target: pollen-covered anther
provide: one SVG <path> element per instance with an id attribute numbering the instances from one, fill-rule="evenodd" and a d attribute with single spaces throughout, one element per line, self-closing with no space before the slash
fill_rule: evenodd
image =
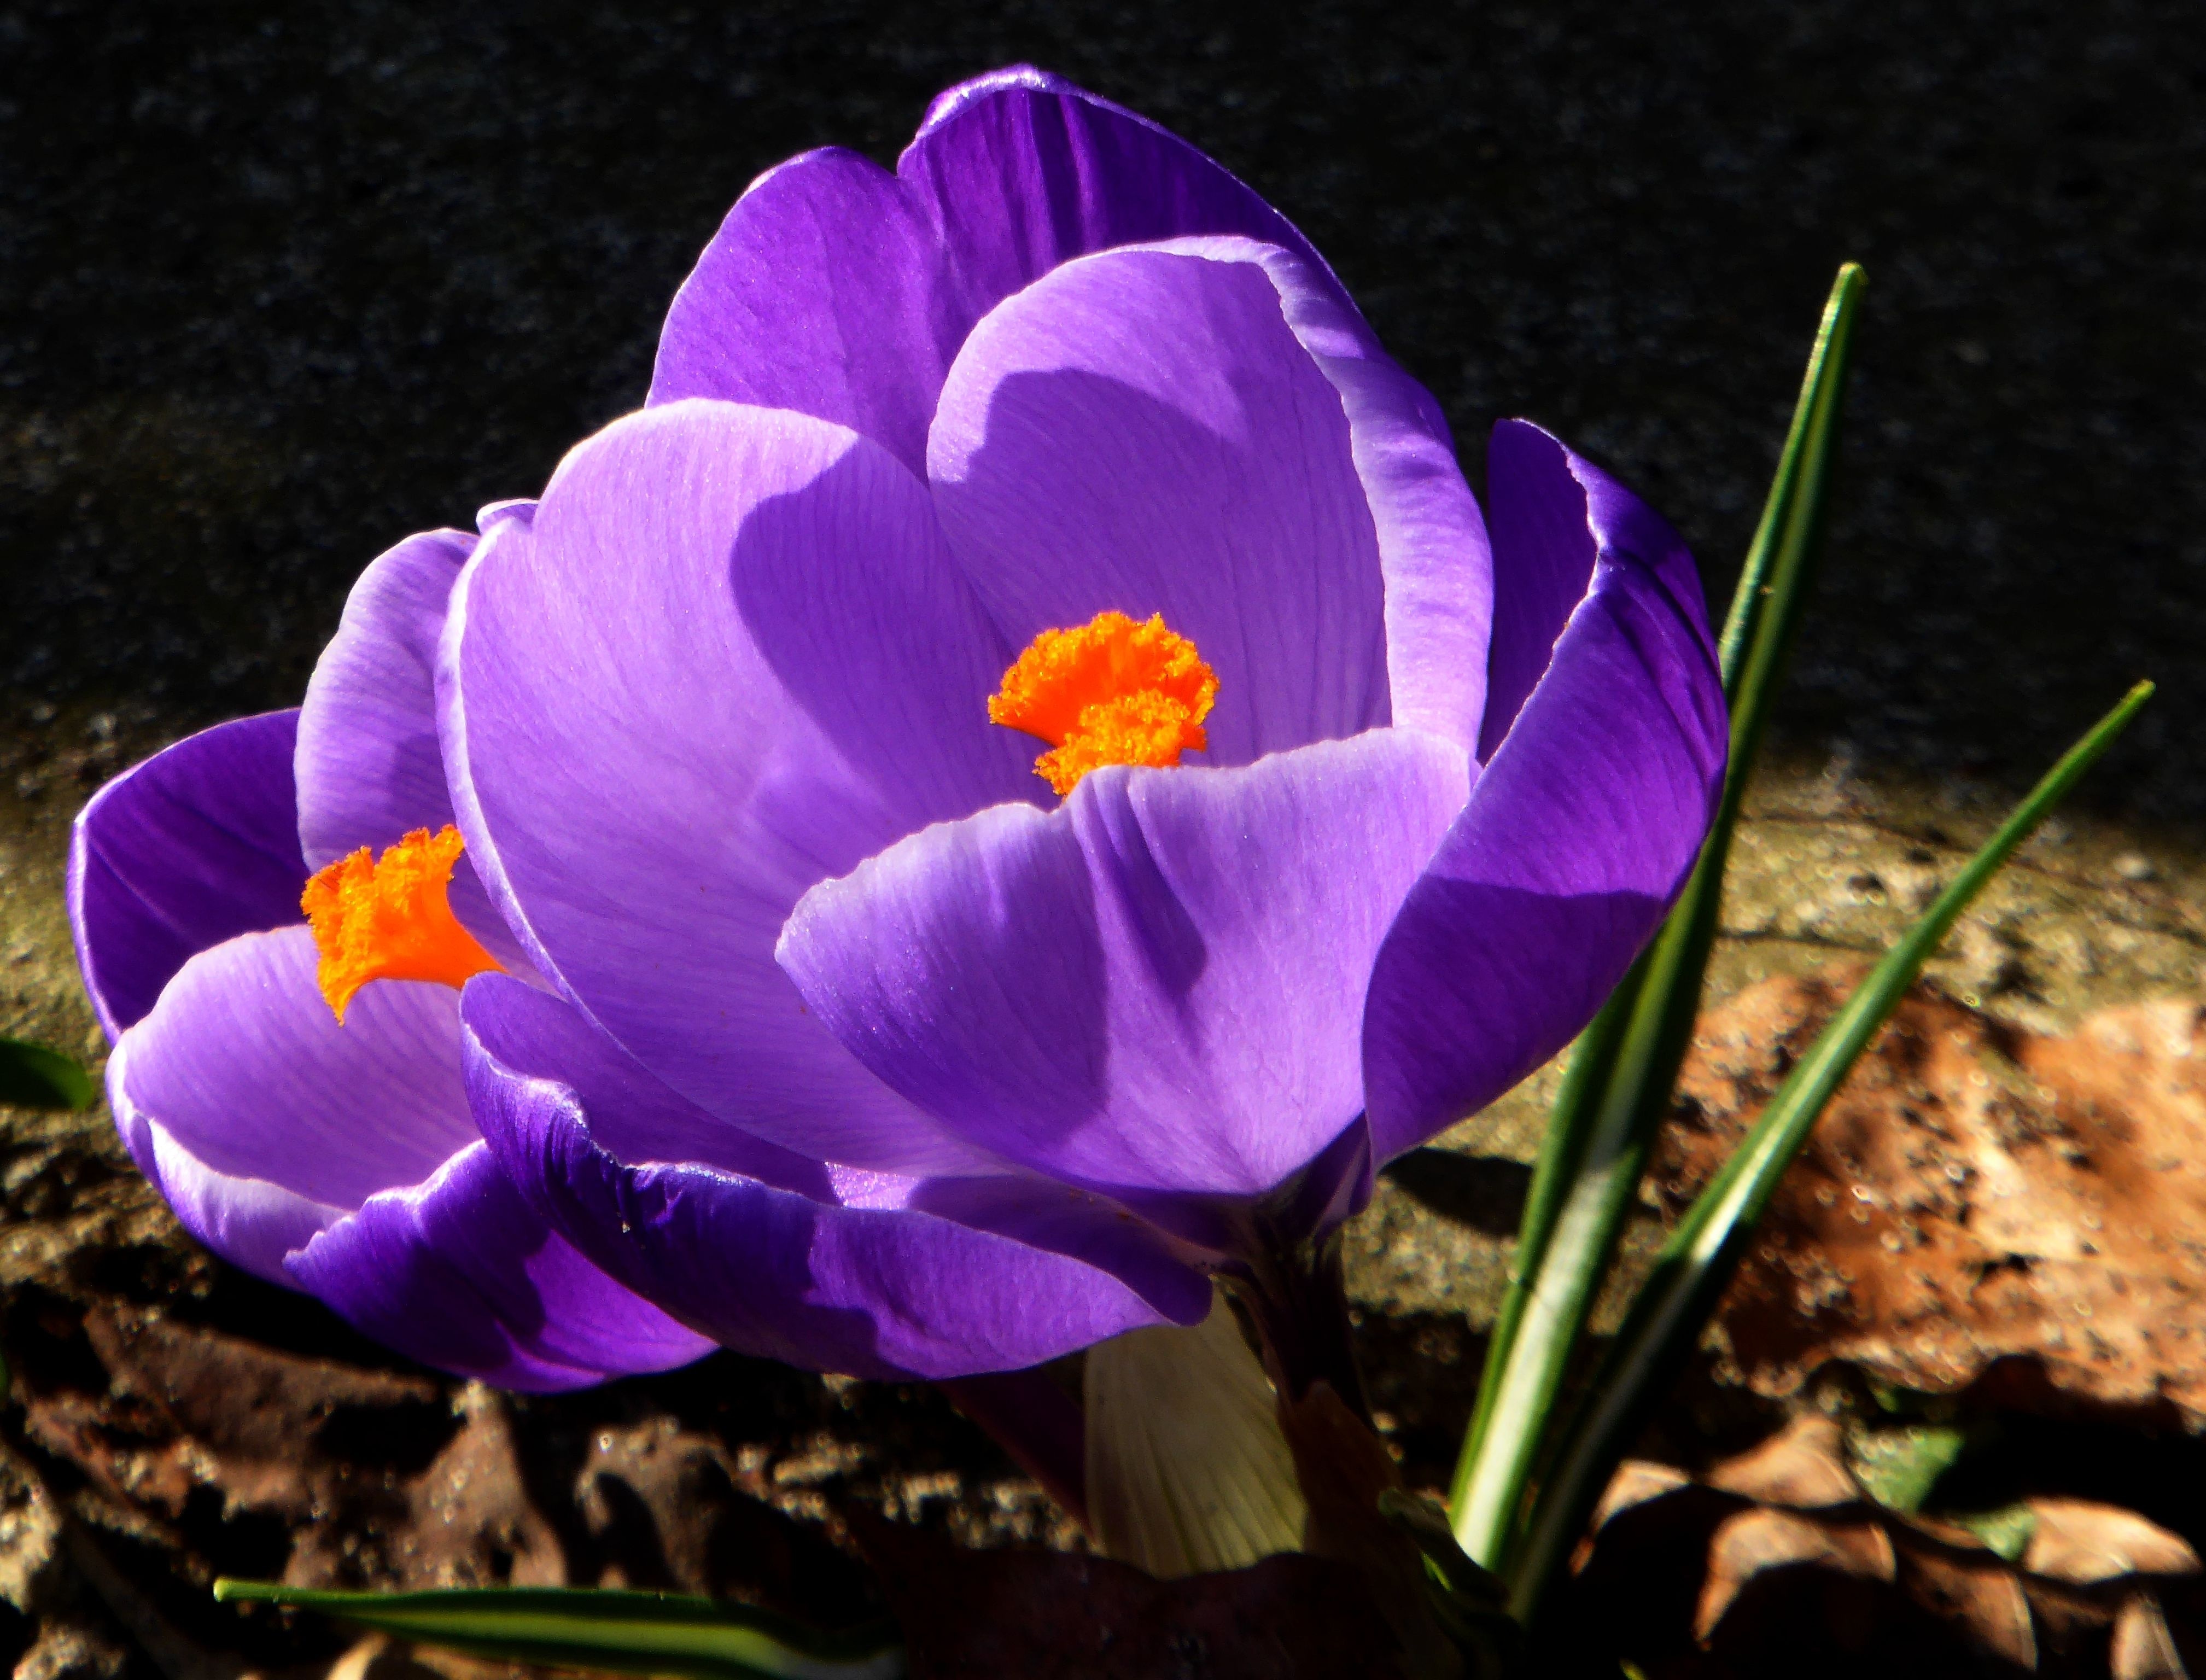
<path id="1" fill-rule="evenodd" d="M 310 879 L 301 897 L 318 950 L 317 983 L 340 1024 L 350 1000 L 363 986 L 378 979 L 424 980 L 459 987 L 472 975 L 502 967 L 452 914 L 449 901 L 449 880 L 465 845 L 456 828 L 449 824 L 433 836 L 426 829 L 412 831 L 376 858 L 366 845 L 327 867 Z"/>
<path id="2" fill-rule="evenodd" d="M 1168 629 L 1159 613 L 1144 622 L 1107 610 L 1082 627 L 1043 630 L 1005 673 L 987 708 L 992 721 L 1037 736 L 1052 746 L 1036 760 L 1035 771 L 1061 795 L 1069 795 L 1086 774 L 1106 765 L 1175 766 L 1183 752 L 1207 747 L 1203 723 L 1214 704 L 1219 680 L 1189 640 Z"/>

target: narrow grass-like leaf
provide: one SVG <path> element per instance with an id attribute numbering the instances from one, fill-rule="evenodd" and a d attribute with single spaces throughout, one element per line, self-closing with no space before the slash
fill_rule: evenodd
<path id="1" fill-rule="evenodd" d="M 611 1589 L 485 1588 L 386 1594 L 312 1589 L 224 1578 L 215 1584 L 216 1599 L 321 1611 L 351 1623 L 411 1641 L 495 1659 L 560 1667 L 681 1677 L 688 1680 L 894 1680 L 906 1672 L 903 1653 L 893 1634 L 881 1628 L 829 1635 L 750 1606 L 695 1597 Z"/>
<path id="2" fill-rule="evenodd" d="M 1762 517 L 1750 545 L 1719 646 L 1720 668 L 1732 713 L 1729 762 L 1718 812 L 1694 873 L 1663 927 L 1583 1037 L 1566 1073 L 1528 1195 L 1509 1289 L 1491 1338 L 1480 1395 L 1451 1487 L 1450 1514 L 1464 1551 L 1486 1567 L 1502 1567 L 1516 1535 L 1565 1369 L 1583 1337 L 1688 1042 L 1714 935 L 1727 854 L 1786 654 L 1796 629 L 1820 535 L 1863 271 L 1851 263 L 1841 269 L 1828 300 Z"/>
<path id="3" fill-rule="evenodd" d="M 1579 1535 L 1639 1421 L 1696 1343 L 1758 1219 L 1825 1105 L 1954 923 L 2014 851 L 2108 747 L 2154 691 L 2151 682 L 2140 682 L 2058 762 L 1842 1006 L 1668 1238 L 1543 1480 L 1521 1549 L 1505 1570 L 1517 1617 L 1529 1621 Z"/>
<path id="4" fill-rule="evenodd" d="M 98 1088 L 91 1075 L 75 1062 L 56 1051 L 37 1045 L 9 1038 L 0 1038 L 0 1102 L 21 1107 L 82 1110 L 98 1101 Z"/>

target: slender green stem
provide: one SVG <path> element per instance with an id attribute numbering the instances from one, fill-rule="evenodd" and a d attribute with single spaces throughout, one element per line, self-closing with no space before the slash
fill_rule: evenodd
<path id="1" fill-rule="evenodd" d="M 1693 1346 L 1756 1223 L 1823 1108 L 1953 924 L 2014 851 L 2114 741 L 2154 690 L 2142 682 L 2060 760 L 1851 997 L 1774 1095 L 1744 1140 L 1699 1196 L 1664 1247 L 1585 1400 L 1569 1427 L 1531 1514 L 1524 1541 L 1508 1567 L 1512 1611 L 1527 1622 L 1537 1611 L 1648 1406 Z"/>
<path id="2" fill-rule="evenodd" d="M 552 1666 L 707 1680 L 896 1680 L 906 1672 L 905 1656 L 891 1632 L 879 1628 L 828 1635 L 749 1606 L 683 1595 L 615 1589 L 535 1588 L 470 1588 L 394 1593 L 314 1589 L 223 1577 L 214 1584 L 218 1601 L 271 1604 L 313 1610 L 414 1641 L 497 1659 Z"/>
<path id="3" fill-rule="evenodd" d="M 1452 1485 L 1450 1512 L 1459 1544 L 1476 1562 L 1496 1569 L 1506 1559 L 1570 1360 L 1582 1339 L 1688 1041 L 1715 931 L 1727 854 L 1785 657 L 1796 629 L 1821 529 L 1863 271 L 1852 264 L 1840 269 L 1825 311 L 1764 513 L 1745 560 L 1719 648 L 1719 666 L 1733 717 L 1725 789 L 1698 863 L 1666 922 L 1583 1036 L 1568 1069 L 1527 1200 L 1511 1282 L 1490 1344 L 1478 1402 Z"/>

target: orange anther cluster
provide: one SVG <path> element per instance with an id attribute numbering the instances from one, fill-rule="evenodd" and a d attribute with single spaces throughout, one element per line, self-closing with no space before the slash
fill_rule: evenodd
<path id="1" fill-rule="evenodd" d="M 370 981 L 386 979 L 426 980 L 458 987 L 474 974 L 501 967 L 453 914 L 447 898 L 450 876 L 464 845 L 456 827 L 448 825 L 432 837 L 426 829 L 411 831 L 376 859 L 366 846 L 324 868 L 308 881 L 301 904 L 310 921 L 319 955 L 316 982 L 340 1024 L 351 998 Z"/>
<path id="2" fill-rule="evenodd" d="M 1159 613 L 1142 622 L 1108 610 L 1078 629 L 1043 630 L 1009 669 L 987 707 L 991 720 L 1052 742 L 1052 750 L 1038 757 L 1034 770 L 1061 795 L 1069 795 L 1087 773 L 1107 764 L 1173 766 L 1185 750 L 1204 750 L 1207 740 L 1202 725 L 1215 700 L 1219 680 L 1189 640 L 1168 629 Z"/>

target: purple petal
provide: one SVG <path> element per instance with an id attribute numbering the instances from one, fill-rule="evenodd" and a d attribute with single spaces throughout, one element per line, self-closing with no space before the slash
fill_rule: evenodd
<path id="1" fill-rule="evenodd" d="M 546 1226 L 521 1197 L 480 1141 L 456 1154 L 426 1183 L 380 1194 L 317 1236 L 288 1262 L 292 1277 L 366 1334 L 426 1364 L 510 1389 L 539 1393 L 571 1389 L 622 1374 L 671 1369 L 703 1356 L 712 1346 L 605 1277 Z"/>
<path id="2" fill-rule="evenodd" d="M 968 328 L 1004 300 L 1068 260 L 1113 247 L 1191 235 L 1239 235 L 1282 247 L 1303 258 L 1354 313 L 1321 258 L 1287 220 L 1210 158 L 1158 125 L 1052 75 L 1022 65 L 978 78 L 939 95 L 897 166 L 898 176 L 933 208 L 954 289 Z"/>
<path id="3" fill-rule="evenodd" d="M 223 1172 L 200 1159 L 164 1128 L 134 1106 L 124 1083 L 127 1057 L 120 1048 L 107 1065 L 108 1091 L 116 1123 L 134 1159 L 189 1232 L 210 1250 L 257 1277 L 288 1288 L 299 1287 L 284 1269 L 284 1258 L 348 1213 L 344 1208 L 321 1203 L 259 1177 Z"/>
<path id="4" fill-rule="evenodd" d="M 1386 1160 L 1488 1102 L 1565 1045 L 1592 1016 L 1654 929 L 1689 873 L 1711 819 L 1726 760 L 1726 713 L 1690 557 L 1668 527 L 1615 480 L 1530 427 L 1516 427 L 1494 456 L 1491 482 L 1498 592 L 1494 705 L 1506 707 L 1527 655 L 1553 617 L 1558 586 L 1578 564 L 1557 551 L 1565 533 L 1581 529 L 1593 554 L 1577 575 L 1589 579 L 1545 666 L 1379 956 L 1364 1022 L 1367 1091 L 1377 1158 Z"/>
<path id="5" fill-rule="evenodd" d="M 436 654 L 452 587 L 478 539 L 447 529 L 408 538 L 371 563 L 350 593 L 337 632 L 319 658 L 300 714 L 295 764 L 301 847 L 309 867 L 319 869 L 364 845 L 381 849 L 416 828 L 434 831 L 454 820 L 437 730 L 434 680 Z M 509 968 L 520 957 L 519 948 L 492 904 L 469 861 L 462 856 L 452 874 L 450 899 L 456 915 Z"/>
<path id="6" fill-rule="evenodd" d="M 340 1028 L 314 984 L 315 951 L 311 930 L 304 926 L 237 936 L 191 959 L 164 991 L 152 1012 L 124 1035 L 110 1063 L 109 1081 L 117 1107 L 161 1128 L 195 1159 L 228 1177 L 262 1180 L 314 1202 L 349 1211 L 378 1191 L 425 1180 L 450 1156 L 475 1139 L 460 1070 L 456 993 L 444 986 L 416 982 L 380 981 L 358 993 Z"/>
<path id="7" fill-rule="evenodd" d="M 1147 121 L 1043 74 L 1022 68 L 981 78 L 941 95 L 894 174 L 838 147 L 802 154 L 759 177 L 734 206 L 675 299 L 662 335 L 649 402 L 655 405 L 699 396 L 788 408 L 837 422 L 871 437 L 919 472 L 941 381 L 966 333 L 997 303 L 1065 259 L 1115 245 L 1194 234 L 1243 234 L 1296 250 L 1334 283 L 1301 235 L 1261 200 L 1201 153 Z"/>
<path id="8" fill-rule="evenodd" d="M 532 524 L 497 526 L 462 577 L 443 652 L 444 741 L 469 853 L 540 967 L 657 1075 L 715 1114 L 807 1154 L 887 1168 L 943 1167 L 971 1159 L 858 1067 L 809 1015 L 771 958 L 781 922 L 803 891 L 913 829 L 1039 789 L 1019 739 L 987 722 L 985 708 L 1007 658 L 944 549 L 924 488 L 878 446 L 840 427 L 790 413 L 701 402 L 645 410 L 579 447 L 560 468 Z"/>
<path id="9" fill-rule="evenodd" d="M 1374 519 L 1383 577 L 1392 723 L 1471 745 L 1486 705 L 1486 665 L 1494 583 L 1486 524 L 1457 462 L 1452 437 L 1435 398 L 1382 351 L 1331 280 L 1286 251 L 1226 240 L 1179 243 L 1220 259 L 1259 261 L 1278 291 L 1289 327 L 1338 393 L 1348 420 L 1355 464 Z"/>
<path id="10" fill-rule="evenodd" d="M 1509 563 L 1494 576 L 1494 618 L 1488 664 L 1488 695 L 1478 749 L 1482 761 L 1490 760 L 1534 688 L 1547 670 L 1567 621 L 1586 594 L 1600 551 L 1589 521 L 1585 491 L 1572 473 L 1568 456 L 1547 434 L 1522 421 L 1497 423 L 1489 442 L 1488 498 L 1494 547 Z"/>
<path id="11" fill-rule="evenodd" d="M 469 1085 L 486 1137 L 525 1198 L 597 1264 L 681 1319 L 738 1349 L 813 1368 L 878 1377 L 944 1377 L 1033 1365 L 1134 1326 L 1198 1315 L 1209 1285 L 1197 1274 L 1153 1255 L 1146 1266 L 1156 1307 L 1105 1271 L 919 1210 L 912 1181 L 844 1173 L 766 1155 L 652 1078 L 564 1005 L 504 976 L 483 976 L 468 986 L 464 1004 Z M 689 1159 L 653 1160 L 687 1135 L 695 1142 Z M 738 1161 L 772 1169 L 786 1187 L 743 1175 Z M 1083 1200 L 1056 1186 L 1034 1190 L 1075 1207 Z"/>
<path id="12" fill-rule="evenodd" d="M 239 933 L 302 922 L 300 897 L 309 873 L 301 855 L 291 767 L 299 712 L 287 710 L 223 724 L 178 742 L 110 781 L 86 805 L 74 825 L 68 879 L 69 909 L 86 988 L 102 1026 L 112 1041 L 151 1011 L 163 988 L 192 956 Z"/>
<path id="13" fill-rule="evenodd" d="M 338 629 L 318 661 L 301 712 L 295 761 L 301 847 L 310 868 L 319 869 L 365 844 L 387 843 L 413 827 L 438 828 L 452 819 L 437 735 L 434 700 L 435 655 L 451 589 L 477 539 L 447 529 L 409 537 L 372 562 L 352 588 Z"/>
<path id="14" fill-rule="evenodd" d="M 800 411 L 868 435 L 919 471 L 936 391 L 964 327 L 939 298 L 942 270 L 935 229 L 904 186 L 872 161 L 838 148 L 804 153 L 762 176 L 737 201 L 675 299 L 662 334 L 648 402 L 653 406 L 697 396 Z"/>
<path id="15" fill-rule="evenodd" d="M 1123 1198 L 1250 1198 L 1276 1188 L 1341 1135 L 1363 1106 L 1358 1025 L 1371 961 L 1398 907 L 1464 799 L 1469 766 L 1452 742 L 1385 730 L 1268 758 L 1243 770 L 1097 771 L 1053 813 L 1008 806 L 920 833 L 806 897 L 789 921 L 779 954 L 810 1007 L 881 1078 L 975 1144 L 1023 1165 Z"/>
<path id="16" fill-rule="evenodd" d="M 1288 326 L 1279 295 L 1249 245 L 1233 245 L 1237 260 L 1155 248 L 1111 252 L 1065 265 L 1003 304 L 975 329 L 951 371 L 930 439 L 928 463 L 945 532 L 982 602 L 1015 647 L 1049 628 L 1081 624 L 1107 608 L 1143 617 L 1158 611 L 1218 671 L 1219 699 L 1207 723 L 1210 763 L 1230 765 L 1385 723 L 1388 715 L 1384 590 L 1377 536 L 1340 396 Z"/>

